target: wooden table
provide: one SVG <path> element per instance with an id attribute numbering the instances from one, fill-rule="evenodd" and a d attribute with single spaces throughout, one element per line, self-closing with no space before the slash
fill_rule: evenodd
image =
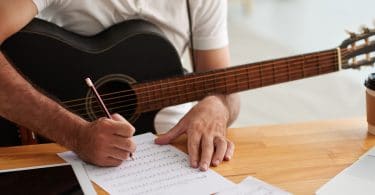
<path id="1" fill-rule="evenodd" d="M 246 177 L 250 175 L 265 181 L 295 194 L 313 194 L 317 189 L 342 170 L 351 164 L 368 149 L 375 145 L 375 136 L 367 133 L 367 124 L 364 118 L 355 119 L 311 122 L 306 123 L 252 127 L 231 129 L 229 135 L 236 145 L 236 150 L 234 158 L 229 162 L 227 162 L 213 169 L 227 178 L 237 183 Z M 43 145 L 22 146 L 16 147 L 0 148 L 0 169 L 15 168 L 30 166 L 50 164 L 64 162 L 55 153 L 67 150 L 56 144 L 45 144 Z M 180 138 L 174 145 L 186 152 L 186 138 Z M 103 192 L 96 185 L 96 189 L 101 193 Z"/>

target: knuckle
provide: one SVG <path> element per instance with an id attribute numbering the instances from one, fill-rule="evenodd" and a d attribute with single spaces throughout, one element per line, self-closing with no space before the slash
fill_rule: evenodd
<path id="1" fill-rule="evenodd" d="M 194 149 L 198 149 L 200 147 L 200 143 L 196 141 L 192 142 L 191 141 L 190 146 Z"/>
<path id="2" fill-rule="evenodd" d="M 219 145 L 223 144 L 227 144 L 227 138 L 226 140 L 223 136 L 219 136 L 215 138 L 215 140 L 216 144 L 220 144 Z"/>
<path id="3" fill-rule="evenodd" d="M 234 149 L 235 147 L 234 141 L 233 143 L 231 140 L 227 139 L 227 143 L 229 146 L 230 147 Z"/>
<path id="4" fill-rule="evenodd" d="M 95 145 L 100 146 L 101 146 L 107 141 L 107 137 L 105 133 L 103 132 L 98 134 L 97 134 L 95 142 Z"/>
<path id="5" fill-rule="evenodd" d="M 130 143 L 130 148 L 132 152 L 135 152 L 137 147 L 135 143 L 131 141 L 130 140 L 131 145 Z"/>
<path id="6" fill-rule="evenodd" d="M 204 121 L 202 120 L 195 120 L 189 124 L 189 129 L 197 130 L 202 129 L 204 129 L 202 128 L 206 125 L 204 125 Z"/>
<path id="7" fill-rule="evenodd" d="M 104 124 L 108 123 L 109 122 L 107 118 L 103 117 L 102 117 L 98 119 L 97 118 L 97 123 Z"/>
<path id="8" fill-rule="evenodd" d="M 124 145 L 122 146 L 126 149 L 130 149 L 132 145 L 131 141 L 128 139 L 126 139 L 123 143 Z"/>
<path id="9" fill-rule="evenodd" d="M 130 124 L 128 128 L 130 135 L 133 135 L 134 134 L 136 130 L 134 129 L 136 128 L 131 125 Z"/>

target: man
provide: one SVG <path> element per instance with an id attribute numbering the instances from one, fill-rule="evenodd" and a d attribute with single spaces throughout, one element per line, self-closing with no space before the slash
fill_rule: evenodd
<path id="1" fill-rule="evenodd" d="M 70 112 L 38 91 L 15 71 L 6 59 L 0 53 L 0 115 L 16 123 L 26 127 L 74 151 L 84 160 L 100 166 L 116 166 L 129 157 L 130 152 L 135 152 L 136 147 L 131 138 L 135 130 L 123 117 L 117 114 L 113 114 L 113 120 L 102 118 L 95 121 L 89 122 Z M 187 6 L 187 1 L 183 0 L 43 0 L 0 0 L 0 43 L 23 27 L 37 15 L 70 31 L 85 35 L 93 35 L 116 23 L 126 20 L 137 18 L 147 20 L 157 25 L 174 45 L 181 56 L 189 45 L 189 24 Z M 237 95 L 209 95 L 201 100 L 169 131 L 155 140 L 156 144 L 168 144 L 183 133 L 187 134 L 189 159 L 191 166 L 206 171 L 210 165 L 217 166 L 224 160 L 228 160 L 233 156 L 234 146 L 232 142 L 226 138 L 227 126 L 231 124 L 238 114 L 239 108 L 239 101 Z M 230 61 L 228 49 L 228 42 L 226 24 L 226 0 L 190 0 L 190 12 L 193 25 L 193 51 L 195 58 L 195 71 L 204 71 L 227 67 Z"/>

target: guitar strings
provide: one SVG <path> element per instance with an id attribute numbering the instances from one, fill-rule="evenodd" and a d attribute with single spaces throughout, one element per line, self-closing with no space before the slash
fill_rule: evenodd
<path id="1" fill-rule="evenodd" d="M 275 65 L 278 63 L 267 63 L 269 64 L 264 64 L 263 68 L 264 67 L 266 67 L 261 69 L 258 67 L 245 67 L 240 69 L 230 70 L 226 72 L 215 73 L 211 75 L 204 75 L 200 77 L 195 77 L 193 78 L 195 81 L 199 80 L 198 81 L 193 83 L 196 84 L 202 82 L 206 82 L 211 80 L 205 80 L 203 81 L 198 78 L 202 78 L 215 75 L 220 75 L 232 73 L 242 71 L 247 69 L 247 71 L 258 70 L 262 72 L 262 73 L 268 70 L 274 70 L 274 67 L 267 67 L 269 65 Z M 188 80 L 192 80 L 192 78 L 188 78 L 186 80 L 180 81 L 174 81 L 170 82 L 160 83 L 154 85 L 150 85 L 143 88 L 150 88 L 156 86 L 161 87 L 161 85 L 167 85 L 170 83 L 177 84 L 177 86 L 179 82 L 185 82 Z M 134 90 L 125 90 L 117 92 L 116 92 L 109 94 L 104 94 L 100 96 L 104 97 L 110 95 L 129 92 L 131 92 Z M 315 64 L 310 62 L 308 63 L 305 62 L 309 60 L 308 58 L 303 58 L 306 60 L 301 64 L 303 65 L 302 69 L 305 69 L 304 66 L 314 65 Z M 80 98 L 82 99 L 78 99 L 69 101 L 61 102 L 67 105 L 71 102 L 75 102 L 80 100 L 82 101 L 86 101 L 86 98 Z M 321 62 L 322 64 L 323 60 L 327 59 L 327 56 L 324 57 L 320 56 L 320 58 L 314 59 L 310 59 L 316 61 Z M 110 98 L 103 98 L 103 100 L 110 100 L 119 97 L 112 97 Z M 69 105 L 69 107 L 73 107 L 83 105 L 81 104 L 77 104 L 73 105 Z M 161 89 L 156 89 L 158 90 L 147 90 L 149 91 L 143 93 L 148 93 L 149 93 L 153 91 L 158 91 Z M 292 59 L 294 60 L 289 60 L 289 64 L 291 61 L 295 61 L 298 59 Z M 293 71 L 289 71 L 290 75 L 291 74 L 295 73 Z M 288 64 L 284 67 L 291 68 Z M 297 66 L 297 63 L 292 65 Z M 127 96 L 133 96 L 133 94 L 129 95 Z M 228 75 L 224 75 L 225 78 Z M 163 88 L 164 90 L 168 88 L 167 86 L 167 88 Z M 141 88 L 136 88 L 139 89 L 143 89 Z M 123 97 L 127 97 L 125 96 L 120 96 Z M 328 58 L 330 57 L 332 56 L 328 56 Z M 138 95 L 142 94 L 142 93 L 138 94 Z M 214 78 L 217 79 L 218 77 Z M 176 85 L 172 86 L 175 87 Z M 238 76 L 240 75 L 235 75 Z"/>
<path id="2" fill-rule="evenodd" d="M 262 78 L 248 79 L 246 78 L 244 82 L 246 82 L 250 84 L 253 82 L 260 81 L 260 84 L 262 84 L 263 80 L 269 81 L 270 79 L 274 80 L 276 78 L 274 77 L 288 76 L 288 80 L 282 81 L 285 82 L 290 81 L 290 76 L 297 73 L 302 73 L 305 71 L 317 70 L 318 72 L 322 69 L 325 68 L 331 68 L 336 66 L 334 65 L 330 65 L 326 66 L 320 66 L 319 70 L 315 67 L 305 68 L 301 71 L 288 72 L 292 74 L 283 74 L 286 72 L 271 73 L 271 75 L 267 74 L 267 75 L 262 76 Z M 209 83 L 204 85 L 206 91 L 208 91 L 214 89 L 221 88 L 216 86 L 217 85 L 226 84 L 226 80 L 220 80 L 219 82 L 213 83 Z M 126 102 L 130 101 L 134 101 L 137 99 L 135 98 L 131 99 L 127 99 L 123 101 L 119 101 L 115 102 L 106 103 L 107 106 L 111 106 L 117 104 Z M 106 99 L 107 102 L 110 100 L 121 99 L 128 97 L 137 96 L 134 94 L 130 94 L 132 95 L 124 95 Z M 248 76 L 248 75 L 247 71 L 246 73 L 241 73 L 237 76 L 244 75 Z M 73 106 L 68 107 L 68 108 L 72 108 L 78 106 L 78 104 Z M 185 85 L 176 85 L 178 86 L 174 86 L 174 88 L 183 86 Z M 238 76 L 237 78 L 237 79 L 232 79 L 238 83 Z M 82 106 L 86 104 L 84 102 L 83 104 L 79 104 L 79 106 Z M 99 108 L 99 106 L 95 106 L 92 108 Z M 86 109 L 80 109 L 76 111 L 81 111 Z M 178 94 L 181 95 L 186 95 L 186 93 L 181 93 L 183 94 Z M 149 103 L 147 102 L 139 102 L 139 104 L 142 103 Z M 331 60 L 327 61 L 327 60 L 324 62 L 329 62 L 333 60 Z M 223 87 L 227 86 L 231 86 L 229 85 L 223 85 Z M 155 99 L 149 102 L 155 101 L 158 99 Z M 163 89 L 171 88 L 172 87 L 167 87 Z M 150 98 L 147 96 L 141 96 L 143 97 Z M 215 86 L 211 88 L 208 88 L 212 86 Z M 304 78 L 304 76 L 301 77 Z M 244 78 L 241 79 L 244 80 Z M 315 75 L 310 75 L 313 76 Z M 296 78 L 299 79 L 301 78 Z"/>
<path id="3" fill-rule="evenodd" d="M 323 57 L 327 55 L 334 54 L 329 57 L 337 57 L 337 50 L 335 49 L 333 50 L 328 50 L 305 55 L 295 56 L 289 57 L 284 59 L 284 61 L 280 62 L 272 62 L 274 61 L 267 62 L 263 63 L 265 64 L 260 64 L 256 67 L 252 66 L 241 67 L 241 68 L 256 69 L 262 69 L 263 71 L 266 70 L 262 68 L 268 68 L 266 67 L 270 66 L 278 65 L 286 63 L 291 63 L 302 60 L 308 61 L 306 60 L 317 60 L 321 59 L 318 57 Z M 204 75 L 196 77 L 191 78 L 187 78 L 182 81 L 187 81 L 191 80 L 194 81 L 197 79 L 213 76 L 218 75 L 226 74 L 235 72 L 239 70 L 239 68 L 232 67 L 230 68 L 234 68 L 234 69 L 223 72 L 214 73 L 209 75 Z M 102 94 L 101 97 L 104 98 L 107 96 L 116 94 L 124 92 L 130 92 L 133 90 L 122 90 L 124 91 L 110 92 L 112 93 Z M 62 102 L 63 103 L 68 103 L 82 100 L 86 100 L 86 98 L 79 98 L 81 99 L 70 100 Z M 144 87 L 145 88 L 153 86 L 152 84 L 149 85 Z M 160 84 L 155 84 L 154 86 L 160 86 Z M 254 63 L 253 65 L 258 65 L 258 63 Z M 164 84 L 169 84 L 169 82 L 165 82 Z M 318 56 L 314 56 L 314 55 L 323 54 Z M 343 57 L 346 54 L 342 53 Z M 269 68 L 273 69 L 273 66 Z M 94 99 L 96 97 L 90 97 Z M 305 56 L 307 55 L 312 55 L 310 56 Z M 170 83 L 174 83 L 173 81 Z M 139 88 L 137 89 L 141 89 L 143 88 Z M 153 81 L 150 82 L 152 83 Z"/>
<path id="4" fill-rule="evenodd" d="M 120 98 L 124 98 L 130 96 L 134 96 L 134 94 L 129 94 L 127 95 L 119 96 L 108 98 L 103 98 L 103 100 L 107 101 L 116 99 Z M 174 84 L 176 84 L 171 87 L 164 87 L 163 90 L 165 90 L 169 88 L 172 88 L 186 86 L 186 82 L 184 81 L 180 81 L 184 83 L 182 85 L 178 85 L 179 82 L 174 82 Z M 308 69 L 304 67 L 310 65 L 314 63 L 302 63 L 300 64 L 294 64 L 295 66 L 299 65 L 303 65 L 303 67 L 301 67 L 303 74 L 303 71 L 307 71 Z M 270 77 L 274 77 L 285 76 L 284 72 L 283 72 L 277 71 L 279 72 L 272 72 L 272 76 Z M 317 60 L 322 64 L 324 63 L 332 61 L 333 60 L 325 58 L 321 58 Z M 62 102 L 64 103 L 70 108 L 71 108 L 84 105 L 85 103 L 70 105 L 67 104 L 67 102 Z M 203 83 L 214 80 L 215 79 L 212 79 L 208 80 L 204 80 L 206 81 L 198 80 L 198 82 L 194 82 L 193 84 Z M 286 72 L 290 75 L 301 72 L 301 70 L 296 70 L 298 71 L 288 71 Z M 271 70 L 275 71 L 273 67 L 266 69 L 262 69 L 262 74 L 266 74 L 267 74 L 266 70 Z M 160 89 L 155 89 L 157 90 L 149 90 L 146 92 L 140 93 L 136 95 L 140 95 L 144 93 L 148 93 L 156 91 L 160 91 Z M 231 71 L 234 72 L 241 72 L 247 69 L 238 69 L 235 71 Z M 235 76 L 237 77 L 249 73 L 245 72 L 247 73 L 241 73 Z M 125 90 L 121 93 L 128 92 L 132 92 L 132 90 Z M 167 83 L 162 83 L 157 86 L 161 87 L 162 84 L 167 85 Z M 289 65 L 285 65 L 285 68 L 290 68 Z M 262 76 L 264 75 L 261 75 L 262 79 L 266 79 L 267 78 Z M 220 77 L 216 77 L 215 80 L 220 79 Z M 221 78 L 224 78 L 228 75 L 223 75 L 225 76 Z M 311 68 L 316 69 L 316 66 Z M 248 67 L 248 72 L 251 71 Z M 257 70 L 257 74 L 258 73 L 261 72 Z M 323 66 L 319 67 L 323 69 Z M 82 100 L 86 100 L 84 97 Z M 189 85 L 191 84 L 193 83 L 189 83 Z M 251 79 L 250 82 L 252 81 Z"/>
<path id="5" fill-rule="evenodd" d="M 156 102 L 166 100 L 172 98 L 177 98 L 182 95 L 180 94 L 178 94 L 176 95 L 168 96 L 164 98 L 154 99 L 151 101 L 145 101 L 131 104 L 127 104 L 116 107 L 108 108 L 111 110 L 119 109 L 121 108 L 125 108 L 138 105 L 139 104 L 154 102 Z M 249 83 L 248 81 L 240 81 L 242 82 L 233 83 L 225 86 L 229 87 L 232 86 L 237 86 L 237 88 L 243 87 L 247 87 Z M 203 90 L 198 90 L 194 92 L 191 92 L 182 94 L 186 96 L 190 94 L 194 94 L 201 91 L 203 92 L 207 90 L 205 89 L 201 89 Z M 119 111 L 117 112 L 123 112 L 132 111 L 136 110 L 133 108 L 132 109 L 128 109 Z M 116 102 L 115 104 L 132 101 L 133 100 L 128 99 L 128 100 Z M 330 65 L 328 66 L 324 66 L 324 68 L 335 68 L 335 66 L 334 65 Z M 94 114 L 101 113 L 101 112 L 100 108 L 99 110 L 95 111 L 94 110 Z M 252 80 L 255 81 L 261 81 L 261 79 L 256 79 L 258 80 Z M 96 106 L 92 108 L 99 108 L 99 106 Z M 81 109 L 77 111 L 86 111 Z M 264 84 L 267 84 L 265 85 L 269 84 L 265 82 Z M 82 114 L 83 116 L 88 114 Z M 330 71 L 326 73 L 328 73 L 332 70 L 327 70 Z M 308 70 L 312 70 L 311 68 Z M 288 80 L 284 81 L 287 82 Z"/>
<path id="6" fill-rule="evenodd" d="M 123 105 L 118 107 L 110 108 L 108 109 L 112 111 L 116 109 L 125 108 L 136 105 L 138 104 L 131 104 L 129 105 Z M 242 82 L 237 84 L 232 84 L 234 85 L 242 87 L 247 86 L 247 82 Z M 127 109 L 115 111 L 118 112 L 128 112 L 132 111 L 132 112 L 136 110 L 133 108 L 131 109 Z M 101 109 L 94 111 L 93 113 L 96 115 L 103 112 L 102 111 Z M 134 114 L 121 114 L 125 117 L 127 116 L 131 116 Z M 83 117 L 84 116 L 88 116 L 88 114 L 81 114 L 83 113 L 79 114 Z M 160 100 L 156 100 L 158 101 L 162 100 L 161 98 Z M 246 85 L 241 85 L 244 84 Z"/>
<path id="7" fill-rule="evenodd" d="M 242 87 L 238 84 L 244 83 L 248 85 L 251 82 L 259 81 L 260 85 L 253 88 L 260 87 L 266 85 L 272 84 L 275 82 L 274 79 L 273 72 L 270 77 L 266 76 L 260 79 L 254 79 L 249 82 L 248 79 L 244 81 L 239 82 L 237 78 L 237 83 L 229 84 L 231 85 L 226 84 L 226 87 L 234 86 L 238 85 L 237 88 Z M 193 94 L 193 95 L 198 92 L 203 92 L 208 90 L 205 89 L 203 90 L 196 90 L 195 92 L 178 94 L 173 96 L 165 96 L 164 98 L 154 99 L 150 101 L 137 102 L 136 104 L 126 104 L 119 107 L 115 107 L 110 109 L 116 109 L 126 107 L 134 106 L 138 104 L 149 103 L 154 103 L 163 100 L 167 100 L 172 101 L 169 99 L 173 97 L 178 98 L 182 95 L 186 95 Z M 325 70 L 323 69 L 327 67 L 331 68 L 335 68 L 335 66 L 332 66 L 328 65 L 330 66 L 323 66 L 318 70 L 314 67 L 310 68 L 306 68 L 305 71 L 316 70 L 316 71 L 321 71 L 325 73 L 333 72 L 334 69 L 330 70 Z M 116 101 L 106 105 L 113 105 L 121 103 L 128 103 L 126 102 L 137 100 L 135 99 L 126 99 L 128 100 L 120 101 Z M 279 82 L 286 82 L 290 80 L 295 80 L 305 77 L 303 76 L 301 77 L 298 75 L 301 78 L 296 78 L 292 79 L 288 78 L 287 80 L 281 81 Z M 85 111 L 86 109 L 77 109 L 74 111 L 78 112 Z M 210 88 L 208 87 L 218 84 L 218 83 L 214 83 L 204 86 Z M 275 76 L 279 76 L 284 74 L 282 73 L 278 73 L 280 74 L 275 74 Z M 100 107 L 99 106 L 94 106 L 91 108 L 95 109 Z M 293 73 L 302 73 L 302 71 L 296 71 Z M 269 83 L 269 78 L 273 79 L 271 83 Z M 211 89 L 218 89 L 216 85 L 215 87 Z M 313 76 L 317 73 L 313 73 L 315 74 L 309 76 Z M 290 77 L 290 73 L 288 76 Z M 224 83 L 225 85 L 225 80 Z M 192 98 L 195 99 L 197 98 Z"/>

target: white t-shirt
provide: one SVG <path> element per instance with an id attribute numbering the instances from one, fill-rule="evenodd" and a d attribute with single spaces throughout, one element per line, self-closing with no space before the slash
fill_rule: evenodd
<path id="1" fill-rule="evenodd" d="M 187 0 L 33 0 L 39 12 L 38 17 L 56 24 L 70 31 L 83 35 L 94 35 L 115 24 L 126 20 L 135 19 L 142 19 L 151 22 L 159 27 L 173 44 L 181 56 L 189 45 L 190 34 L 187 7 Z M 203 50 L 218 49 L 228 45 L 227 24 L 227 0 L 190 0 L 191 15 L 193 23 L 193 39 L 194 49 Z M 155 127 L 158 133 L 163 133 L 173 127 L 185 114 L 193 105 L 188 103 L 163 109 L 157 116 L 155 120 Z"/>
<path id="2" fill-rule="evenodd" d="M 39 13 L 38 17 L 54 23 L 70 31 L 83 35 L 93 35 L 117 23 L 131 19 L 144 19 L 158 26 L 164 32 L 167 37 L 174 45 L 181 56 L 189 44 L 189 28 L 187 8 L 187 0 L 33 0 L 38 9 Z M 205 50 L 222 48 L 228 44 L 227 27 L 227 0 L 190 0 L 192 21 L 193 21 L 193 42 L 195 49 Z"/>

